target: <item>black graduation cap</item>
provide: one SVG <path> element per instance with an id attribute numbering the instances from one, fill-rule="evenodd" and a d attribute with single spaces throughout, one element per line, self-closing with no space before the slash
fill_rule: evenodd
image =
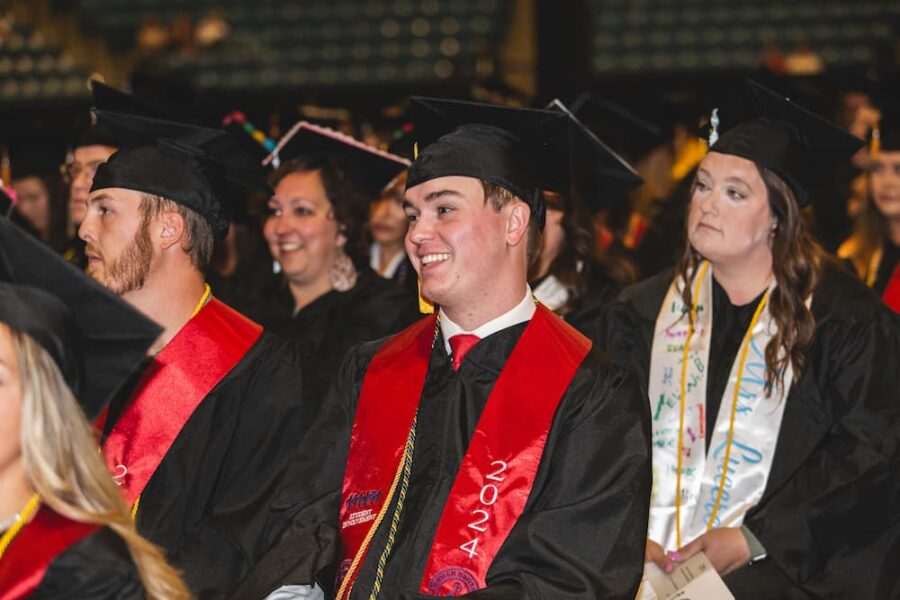
<path id="1" fill-rule="evenodd" d="M 162 332 L 160 327 L 71 265 L 39 241 L 23 231 L 4 218 L 0 218 L 0 321 L 26 333 L 38 342 L 54 359 L 88 417 L 93 419 L 139 366 L 149 348 Z"/>
<path id="2" fill-rule="evenodd" d="M 280 139 L 276 148 L 266 160 L 267 165 L 273 163 L 276 158 L 282 163 L 301 156 L 316 157 L 328 157 L 337 163 L 351 180 L 371 199 L 378 198 L 382 190 L 400 173 L 409 167 L 409 161 L 399 156 L 377 149 L 341 132 L 304 121 L 299 121 Z"/>
<path id="3" fill-rule="evenodd" d="M 157 195 L 181 204 L 201 215 L 209 222 L 217 239 L 222 239 L 227 234 L 229 217 L 243 201 L 245 193 L 256 192 L 272 195 L 258 164 L 245 153 L 233 136 L 225 131 L 148 117 L 97 110 L 98 123 L 115 134 L 124 147 L 98 168 L 91 191 L 110 188 L 122 188 Z"/>
<path id="4" fill-rule="evenodd" d="M 883 110 L 881 117 L 877 125 L 872 132 L 872 147 L 875 152 L 881 151 L 900 152 L 900 108 L 895 104 Z"/>
<path id="5" fill-rule="evenodd" d="M 567 117 L 562 113 L 537 109 L 529 109 L 463 101 L 413 97 L 411 116 L 414 123 L 419 155 L 410 168 L 407 189 L 436 178 L 450 176 L 464 176 L 480 179 L 503 187 L 528 204 L 539 225 L 543 227 L 545 212 L 542 191 L 547 190 L 568 194 L 568 170 L 569 125 Z"/>
<path id="6" fill-rule="evenodd" d="M 132 94 L 107 85 L 97 80 L 91 80 L 92 102 L 92 108 L 96 110 L 112 111 L 158 118 L 171 118 L 164 111 Z M 92 145 L 102 145 L 117 148 L 121 145 L 114 132 L 97 123 L 93 117 L 77 129 L 72 149 Z"/>
<path id="7" fill-rule="evenodd" d="M 878 98 L 878 104 L 881 110 L 881 116 L 878 123 L 872 130 L 870 140 L 870 151 L 874 154 L 881 150 L 892 152 L 900 151 L 900 76 L 894 76 L 883 81 L 881 97 Z"/>
<path id="8" fill-rule="evenodd" d="M 730 105 L 716 110 L 710 120 L 714 131 L 711 135 L 710 152 L 735 155 L 755 162 L 775 172 L 790 186 L 801 206 L 806 205 L 816 182 L 833 167 L 849 160 L 865 143 L 823 118 L 752 80 L 747 80 Z"/>
<path id="9" fill-rule="evenodd" d="M 592 131 L 588 128 L 559 100 L 555 99 L 547 106 L 548 110 L 560 112 L 569 117 L 570 131 L 570 142 L 569 153 L 570 167 L 569 198 L 581 202 L 590 212 L 600 212 L 611 204 L 624 198 L 630 191 L 643 183 L 643 179 L 628 163 L 612 150 Z"/>
<path id="10" fill-rule="evenodd" d="M 171 118 L 170 114 L 138 96 L 110 86 L 96 80 L 92 80 L 93 109 L 126 113 L 158 118 Z"/>
<path id="11" fill-rule="evenodd" d="M 637 161 L 671 137 L 671 131 L 643 115 L 654 114 L 653 120 L 662 118 L 670 111 L 659 102 L 653 107 L 644 107 L 644 111 L 639 115 L 609 99 L 592 93 L 583 93 L 571 103 L 570 110 L 584 124 L 615 151 L 624 154 L 629 160 Z"/>
<path id="12" fill-rule="evenodd" d="M 9 155 L 13 181 L 14 180 L 35 176 L 57 176 L 60 157 L 54 150 L 60 150 L 41 140 L 33 140 L 14 145 L 9 148 Z"/>

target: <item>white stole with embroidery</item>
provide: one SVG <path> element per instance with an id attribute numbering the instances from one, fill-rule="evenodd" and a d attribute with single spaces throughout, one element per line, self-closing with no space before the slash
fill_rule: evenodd
<path id="1" fill-rule="evenodd" d="M 790 365 L 784 374 L 782 387 L 776 386 L 768 397 L 765 391 L 766 370 L 765 349 L 775 332 L 775 324 L 766 305 L 752 331 L 742 375 L 734 419 L 733 439 L 723 489 L 717 511 L 715 507 L 723 472 L 734 396 L 740 369 L 740 360 L 746 337 L 738 350 L 721 403 L 708 452 L 706 446 L 706 405 L 707 371 L 712 330 L 712 274 L 702 267 L 698 270 L 701 282 L 692 281 L 693 301 L 698 304 L 695 325 L 689 348 L 685 398 L 681 476 L 681 546 L 704 534 L 711 527 L 735 527 L 740 525 L 746 512 L 760 501 L 767 482 L 788 392 L 793 381 Z M 648 537 L 668 550 L 677 550 L 676 520 L 677 468 L 683 354 L 689 331 L 689 312 L 684 307 L 677 278 L 670 286 L 656 321 L 652 347 L 649 392 L 652 419 L 653 483 Z"/>

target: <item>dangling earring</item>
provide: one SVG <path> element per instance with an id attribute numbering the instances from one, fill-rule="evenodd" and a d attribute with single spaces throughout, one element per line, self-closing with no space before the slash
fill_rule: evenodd
<path id="1" fill-rule="evenodd" d="M 331 268 L 330 276 L 333 289 L 340 292 L 344 292 L 351 289 L 355 286 L 357 279 L 357 272 L 350 257 L 346 254 L 342 248 L 339 248 Z"/>
<path id="2" fill-rule="evenodd" d="M 276 259 L 277 260 L 273 260 L 272 266 L 272 270 L 273 274 L 277 274 L 281 273 L 282 269 L 280 262 Z"/>

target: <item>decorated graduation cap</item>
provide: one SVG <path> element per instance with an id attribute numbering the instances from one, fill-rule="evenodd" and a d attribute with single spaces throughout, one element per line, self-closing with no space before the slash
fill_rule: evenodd
<path id="1" fill-rule="evenodd" d="M 713 111 L 711 118 L 710 152 L 739 156 L 763 166 L 779 175 L 792 190 L 801 206 L 809 204 L 811 189 L 828 169 L 848 160 L 863 146 L 864 142 L 821 117 L 758 83 L 748 80 L 731 105 Z"/>
<path id="2" fill-rule="evenodd" d="M 159 326 L 69 264 L 51 250 L 4 218 L 0 218 L 0 321 L 27 334 L 45 349 L 55 362 L 89 418 L 93 419 L 127 380 L 145 357 L 146 352 L 162 331 Z"/>
<path id="3" fill-rule="evenodd" d="M 262 166 L 264 161 L 276 147 L 277 143 L 247 119 L 241 111 L 233 111 L 224 117 L 222 121 L 223 128 L 235 137 L 247 154 Z M 279 165 L 270 165 L 276 167 Z"/>
<path id="4" fill-rule="evenodd" d="M 565 114 L 569 120 L 570 135 L 569 156 L 570 165 L 568 186 L 569 190 L 568 196 L 581 202 L 590 212 L 600 212 L 613 203 L 624 198 L 630 191 L 643 183 L 641 176 L 623 159 L 598 138 L 596 134 L 582 123 L 560 100 L 555 99 L 548 105 L 548 109 Z"/>
<path id="5" fill-rule="evenodd" d="M 224 131 L 166 120 L 101 110 L 97 112 L 99 124 L 114 133 L 124 147 L 98 168 L 91 191 L 112 188 L 122 188 L 164 197 L 191 209 L 209 222 L 217 239 L 223 238 L 227 234 L 229 217 L 244 200 L 244 194 L 256 192 L 272 195 L 258 164 L 246 154 L 232 135 Z"/>
<path id="6" fill-rule="evenodd" d="M 334 161 L 355 184 L 371 199 L 377 198 L 385 187 L 398 175 L 409 167 L 410 162 L 402 157 L 377 149 L 341 132 L 300 120 L 281 139 L 275 149 L 264 162 L 270 164 L 277 160 L 281 163 L 300 157 L 326 157 Z"/>
<path id="7" fill-rule="evenodd" d="M 568 194 L 568 170 L 569 125 L 567 116 L 559 112 L 536 109 L 515 108 L 474 102 L 414 97 L 411 114 L 414 123 L 419 154 L 410 168 L 406 189 L 440 177 L 461 176 L 475 178 L 500 186 L 527 203 L 542 229 L 545 217 L 543 189 Z"/>

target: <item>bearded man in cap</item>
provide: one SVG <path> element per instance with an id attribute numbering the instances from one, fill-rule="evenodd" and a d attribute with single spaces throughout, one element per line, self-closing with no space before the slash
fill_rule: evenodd
<path id="1" fill-rule="evenodd" d="M 103 426 L 102 449 L 108 465 L 132 509 L 139 532 L 165 549 L 198 597 L 219 597 L 251 566 L 259 549 L 259 537 L 271 495 L 291 447 L 300 438 L 309 416 L 300 400 L 300 372 L 293 352 L 263 332 L 259 326 L 211 297 L 205 278 L 215 240 L 226 234 L 228 209 L 247 191 L 268 192 L 261 172 L 225 132 L 143 117 L 99 111 L 99 121 L 123 141 L 123 148 L 97 169 L 80 235 L 86 243 L 88 274 L 161 325 L 164 331 L 151 349 L 152 357 L 130 395 L 113 400 Z"/>

